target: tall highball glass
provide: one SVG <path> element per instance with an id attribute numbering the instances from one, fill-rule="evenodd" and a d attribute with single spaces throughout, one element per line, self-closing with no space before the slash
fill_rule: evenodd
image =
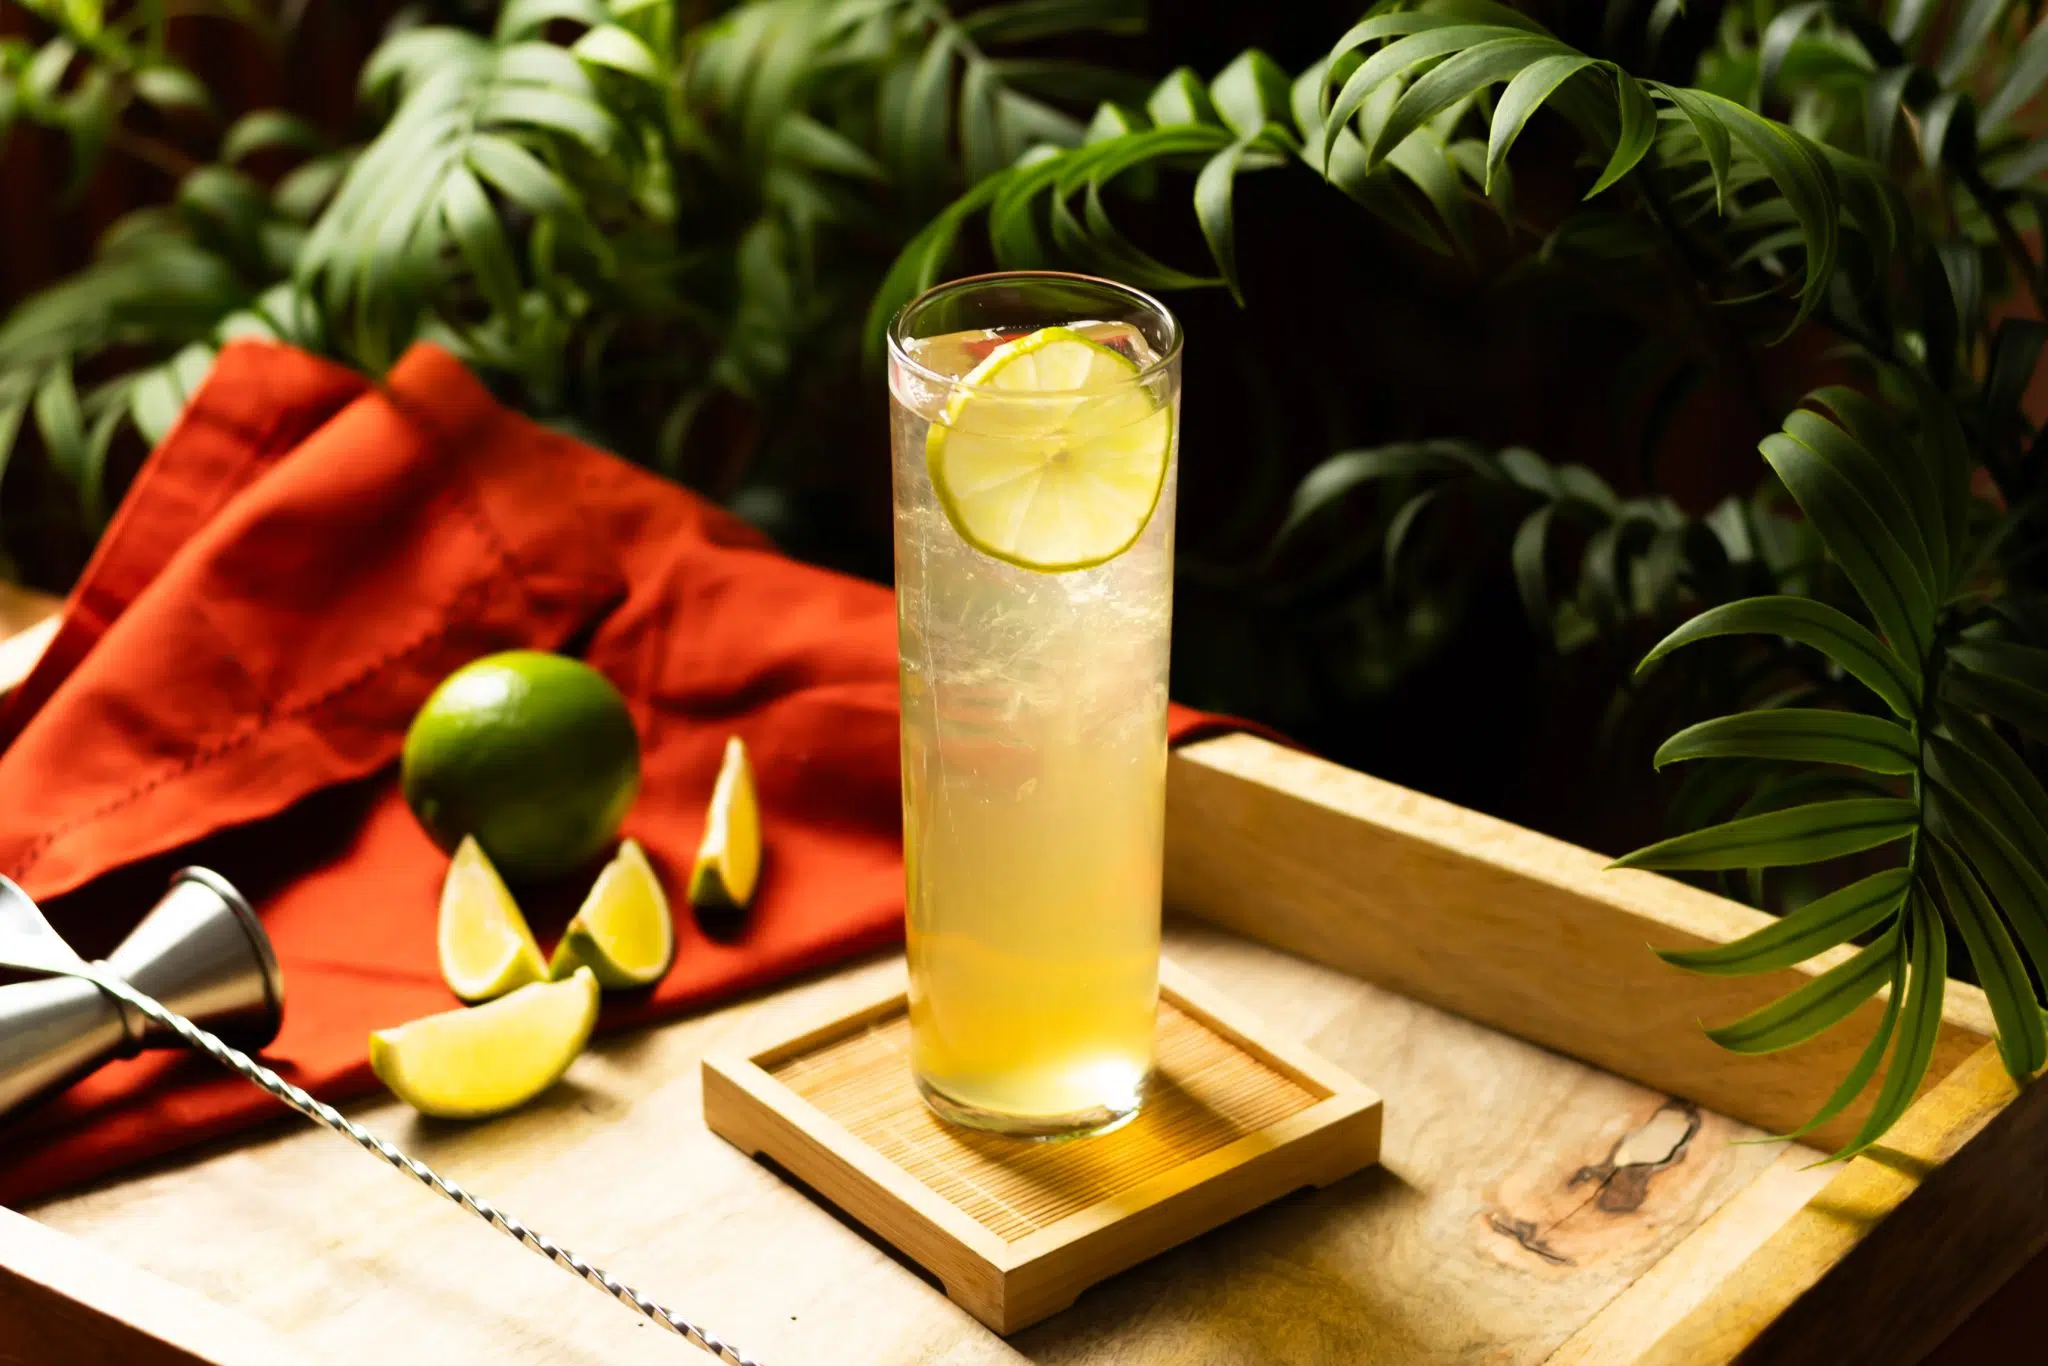
<path id="1" fill-rule="evenodd" d="M 1054 273 L 1008 273 L 954 281 L 927 292 L 897 315 L 888 334 L 902 705 L 901 743 L 913 1069 L 923 1096 L 947 1120 L 1016 1135 L 1067 1136 L 1104 1130 L 1136 1114 L 1152 1069 L 1159 958 L 1168 668 L 1181 346 L 1178 322 L 1151 297 L 1109 281 Z"/>

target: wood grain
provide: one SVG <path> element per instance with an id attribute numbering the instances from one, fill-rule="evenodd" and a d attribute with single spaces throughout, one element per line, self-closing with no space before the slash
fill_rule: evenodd
<path id="1" fill-rule="evenodd" d="M 1045 1144 L 962 1130 L 943 1123 L 923 1104 L 909 1078 L 909 1020 L 905 1012 L 774 1067 L 769 1075 L 1010 1244 L 1129 1191 L 1152 1177 L 1310 1108 L 1322 1098 L 1227 1041 L 1169 1000 L 1162 1003 L 1157 1049 L 1162 1082 L 1137 1121 L 1088 1144 Z"/>
<path id="2" fill-rule="evenodd" d="M 831 1210 L 710 1134 L 701 1123 L 700 1060 L 705 1053 L 757 1046 L 875 995 L 903 969 L 888 958 L 674 1025 L 598 1043 L 561 1086 L 525 1111 L 479 1126 L 420 1121 L 392 1102 L 355 1107 L 356 1116 L 577 1250 L 776 1366 L 987 1366 L 1016 1362 L 1199 1366 L 1229 1362 L 1536 1366 L 1776 1160 L 1772 1148 L 1730 1145 L 1753 1130 L 1359 980 L 1196 923 L 1169 927 L 1168 953 L 1214 987 L 1388 1098 L 1381 1168 L 1265 1207 L 1081 1294 L 1074 1307 L 1004 1343 Z M 34 1216 L 340 1360 L 613 1366 L 678 1361 L 677 1348 L 601 1297 L 335 1140 L 291 1122 L 254 1141 L 37 1207 Z"/>
<path id="3" fill-rule="evenodd" d="M 1611 1363 L 1637 1362 L 1683 1317 L 1714 1295 L 1725 1270 L 1740 1264 L 1797 1215 L 1831 1178 L 1830 1170 L 1816 1165 L 1812 1151 L 1794 1146 L 1611 1302 L 1549 1358 L 1544 1366 L 1607 1366 Z"/>
<path id="4" fill-rule="evenodd" d="M 1607 869 L 1601 856 L 1248 735 L 1231 735 L 1177 750 L 1169 769 L 1166 881 L 1169 904 L 1235 930 L 1756 1125 L 1782 1132 L 1798 1127 L 1817 1111 L 1863 1048 L 1882 1008 L 1872 1000 L 1846 1023 L 1799 1047 L 1761 1057 L 1732 1055 L 1703 1036 L 1701 1022 L 1724 1023 L 1793 988 L 1851 952 L 1840 948 L 1801 967 L 1754 978 L 1707 977 L 1672 969 L 1647 950 L 1728 942 L 1768 922 L 1763 914 L 1652 873 Z M 1988 1007 L 1977 988 L 1952 983 L 1927 1085 L 1950 1073 L 1992 1036 Z M 1815 1143 L 1832 1147 L 1849 1140 L 1868 1100 L 1816 1131 Z"/>
<path id="5" fill-rule="evenodd" d="M 2048 1089 L 2035 1085 L 2017 1095 L 1994 1050 L 1987 1047 L 1908 1111 L 1880 1145 L 1836 1170 L 1828 1184 L 1645 1353 L 1640 1366 L 1693 1366 L 1740 1359 L 1766 1366 L 1790 1366 L 1820 1360 L 1854 1361 L 1863 1366 L 1918 1362 L 2048 1241 L 2048 1184 L 2040 1160 L 2048 1145 Z"/>
<path id="6" fill-rule="evenodd" d="M 311 1366 L 309 1356 L 205 1299 L 19 1214 L 0 1207 L 0 1366 L 58 1363 L 68 1366 Z"/>
<path id="7" fill-rule="evenodd" d="M 801 1051 L 784 1044 L 705 1060 L 705 1119 L 710 1128 L 750 1154 L 766 1154 L 939 1277 L 950 1298 L 998 1332 L 1011 1333 L 1069 1305 L 1087 1286 L 1298 1188 L 1329 1184 L 1372 1164 L 1379 1150 L 1382 1102 L 1369 1088 L 1269 1031 L 1235 1004 L 1168 962 L 1162 963 L 1156 1071 L 1143 1108 L 1131 1122 L 1085 1142 L 1038 1143 L 947 1126 L 926 1107 L 910 1076 L 910 1029 L 904 985 L 889 981 L 879 1003 L 861 1003 L 834 1025 L 803 1030 Z M 972 1237 L 957 1238 L 958 1213 L 978 1226 Z M 906 1197 L 905 1178 L 921 1190 Z M 931 1196 L 951 1209 L 936 1213 Z"/>

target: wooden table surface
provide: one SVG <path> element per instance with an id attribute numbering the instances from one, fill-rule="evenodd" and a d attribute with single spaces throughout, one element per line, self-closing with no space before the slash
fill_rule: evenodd
<path id="1" fill-rule="evenodd" d="M 1735 1261 L 1827 1178 L 1768 1145 L 1731 1146 L 1754 1131 L 1496 1032 L 1215 929 L 1189 924 L 1170 929 L 1168 954 L 1266 1019 L 1378 1088 L 1387 1098 L 1385 1165 L 1332 1187 L 1289 1198 L 1085 1293 L 1075 1308 L 1005 1342 L 957 1310 L 921 1277 L 799 1191 L 710 1135 L 701 1122 L 697 1060 L 707 1048 L 763 1039 L 902 968 L 890 956 L 687 1022 L 600 1042 L 555 1092 L 524 1112 L 480 1127 L 426 1122 L 391 1101 L 357 1106 L 356 1117 L 768 1363 L 1109 1363 L 1162 1366 L 1217 1362 L 1523 1364 L 1602 1359 L 1601 1347 L 1630 1324 L 1598 1314 L 1706 1217 L 1722 1209 L 1727 1234 L 1699 1256 Z M 269 1324 L 325 1359 L 399 1365 L 450 1361 L 598 1366 L 678 1360 L 678 1344 L 325 1134 L 283 1123 L 264 1139 L 32 1209 L 34 1217 Z"/>
<path id="2" fill-rule="evenodd" d="M 1170 928 L 1167 952 L 1268 1020 L 1364 1079 L 1388 1097 L 1383 1166 L 1323 1191 L 1300 1193 L 1103 1284 L 1067 1312 L 1006 1342 L 989 1333 L 863 1232 L 705 1131 L 696 1062 L 707 1050 L 765 1040 L 902 970 L 899 957 L 878 959 L 666 1027 L 598 1042 L 557 1089 L 522 1113 L 478 1127 L 428 1122 L 390 1101 L 355 1106 L 356 1116 L 768 1363 L 1001 1363 L 1469 1362 L 1574 1366 L 1629 1358 L 1746 1257 L 1829 1179 L 1808 1150 L 1733 1144 L 1756 1131 L 1512 1037 L 1217 929 L 1189 921 Z M 266 1132 L 30 1211 L 83 1242 L 44 1251 L 79 1275 L 126 1279 L 116 1260 L 148 1269 L 278 1333 L 291 1347 L 253 1349 L 266 1366 L 297 1351 L 306 1361 L 627 1363 L 700 1359 L 602 1298 L 323 1134 L 285 1118 Z M 1941 1366 L 2033 1359 L 2047 1252 L 1992 1297 L 1929 1359 Z M 49 638 L 51 599 L 1 592 L 0 638 L 0 693 L 23 675 Z M 242 1336 L 222 1314 L 221 1341 Z"/>

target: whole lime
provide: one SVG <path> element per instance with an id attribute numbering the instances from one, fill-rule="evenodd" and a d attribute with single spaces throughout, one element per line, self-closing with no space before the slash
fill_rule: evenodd
<path id="1" fill-rule="evenodd" d="M 430 695 L 408 730 L 402 755 L 402 790 L 411 809 L 436 842 L 449 851 L 473 834 L 496 867 L 510 879 L 539 879 L 571 871 L 603 852 L 614 838 L 640 786 L 639 741 L 622 695 L 601 673 L 579 661 L 550 653 L 520 650 L 484 657 L 450 674 Z"/>

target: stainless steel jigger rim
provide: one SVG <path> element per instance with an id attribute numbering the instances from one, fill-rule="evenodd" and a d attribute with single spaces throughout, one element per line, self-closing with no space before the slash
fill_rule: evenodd
<path id="1" fill-rule="evenodd" d="M 187 882 L 203 887 L 231 911 L 257 961 L 264 998 L 264 1021 L 260 1030 L 244 1044 L 259 1050 L 273 1042 L 282 1028 L 284 986 L 281 968 L 266 930 L 243 894 L 224 877 L 210 869 L 194 865 L 178 869 L 169 880 L 167 894 Z M 97 981 L 101 991 L 116 1005 L 125 1038 L 122 1056 L 133 1057 L 145 1047 L 149 1018 L 128 999 Z M 90 964 L 98 973 L 118 977 L 122 974 L 106 959 L 97 959 Z"/>
<path id="2" fill-rule="evenodd" d="M 181 868 L 172 875 L 171 886 L 188 881 L 204 886 L 218 896 L 232 911 L 258 957 L 272 1037 L 281 1026 L 283 1017 L 284 985 L 282 970 L 267 932 L 248 901 L 238 889 L 224 877 L 210 869 L 195 865 Z"/>

